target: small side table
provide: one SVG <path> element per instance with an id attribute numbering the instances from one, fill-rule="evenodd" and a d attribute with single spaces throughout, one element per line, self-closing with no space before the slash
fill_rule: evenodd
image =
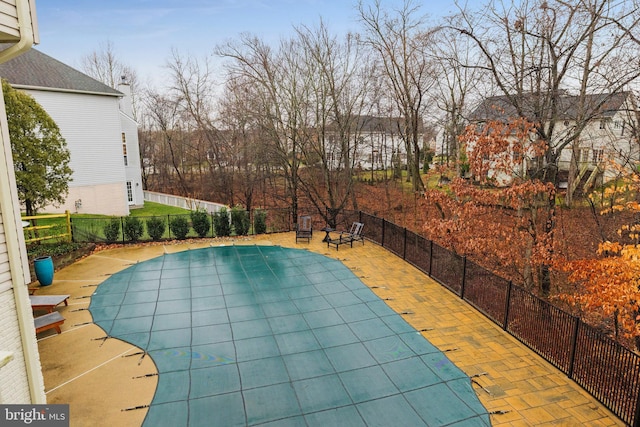
<path id="1" fill-rule="evenodd" d="M 328 242 L 330 238 L 329 233 L 336 230 L 334 228 L 326 227 L 324 228 L 322 228 L 321 231 L 323 231 L 326 233 L 324 238 L 323 238 L 322 242 Z"/>

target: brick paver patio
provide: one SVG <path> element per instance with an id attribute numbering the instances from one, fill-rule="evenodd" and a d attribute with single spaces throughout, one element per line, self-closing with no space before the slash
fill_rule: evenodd
<path id="1" fill-rule="evenodd" d="M 199 241 L 168 245 L 128 246 L 99 252 L 55 273 L 54 285 L 39 290 L 37 294 L 70 294 L 69 305 L 57 308 L 67 320 L 62 327 L 63 333 L 47 332 L 40 335 L 39 346 L 48 403 L 70 403 L 72 426 L 119 425 L 141 425 L 156 388 L 155 366 L 150 358 L 139 355 L 136 348 L 115 339 L 104 339 L 105 333 L 91 322 L 91 316 L 87 308 L 95 287 L 110 275 L 135 263 L 168 253 L 223 244 L 271 244 L 310 250 L 342 261 L 368 286 L 445 354 L 457 366 L 473 379 L 475 389 L 481 401 L 490 413 L 493 426 L 561 425 L 620 426 L 625 425 L 594 398 L 556 369 L 459 298 L 415 268 L 374 243 L 354 244 L 353 249 L 343 245 L 338 252 L 321 242 L 321 233 L 315 235 L 310 243 L 296 241 L 292 232 L 221 241 Z"/>

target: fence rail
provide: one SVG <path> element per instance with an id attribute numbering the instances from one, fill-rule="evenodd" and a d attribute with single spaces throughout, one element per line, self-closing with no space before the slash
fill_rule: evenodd
<path id="1" fill-rule="evenodd" d="M 351 223 L 356 221 L 365 223 L 364 234 L 366 238 L 393 252 L 425 273 L 476 308 L 495 323 L 555 366 L 600 401 L 628 425 L 640 427 L 640 356 L 626 348 L 576 317 L 543 300 L 521 287 L 487 270 L 462 256 L 458 255 L 407 229 L 367 213 L 351 211 L 341 211 L 335 216 L 337 228 L 348 229 Z M 268 209 L 266 218 L 267 232 L 280 232 L 293 230 L 294 220 L 289 209 Z M 93 225 L 92 231 L 86 231 L 86 226 L 80 227 L 74 218 L 73 223 L 73 239 L 82 234 L 96 236 L 100 234 L 100 226 Z M 313 215 L 313 224 L 322 224 L 324 218 L 320 215 Z M 313 212 L 311 208 L 298 211 Z"/>
<path id="2" fill-rule="evenodd" d="M 22 216 L 21 218 L 24 224 L 23 229 L 26 244 L 55 239 L 60 239 L 66 241 L 72 241 L 72 234 L 70 216 L 70 212 L 67 211 L 63 214 L 51 214 L 31 216 Z M 63 229 L 65 231 L 60 231 L 60 225 L 55 224 L 37 225 L 37 222 L 41 220 L 57 219 L 59 218 L 65 218 L 65 225 Z"/>

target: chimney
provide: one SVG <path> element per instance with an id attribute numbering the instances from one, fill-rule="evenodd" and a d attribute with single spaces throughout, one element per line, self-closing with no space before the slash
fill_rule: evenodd
<path id="1" fill-rule="evenodd" d="M 117 88 L 124 96 L 119 99 L 119 107 L 121 111 L 129 117 L 133 118 L 133 112 L 131 94 L 131 88 L 129 84 L 125 75 L 121 75 L 121 80 Z"/>

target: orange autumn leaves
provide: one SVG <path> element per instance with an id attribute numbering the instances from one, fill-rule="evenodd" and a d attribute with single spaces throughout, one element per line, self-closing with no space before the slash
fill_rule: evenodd
<path id="1" fill-rule="evenodd" d="M 573 288 L 559 296 L 597 324 L 613 324 L 615 337 L 635 338 L 640 336 L 640 225 L 628 224 L 620 229 L 618 241 L 603 242 L 592 258 L 575 261 L 560 259 L 554 250 L 554 243 L 555 191 L 553 184 L 527 178 L 524 163 L 543 156 L 548 147 L 546 143 L 536 139 L 535 124 L 519 119 L 508 123 L 488 122 L 480 126 L 470 126 L 460 138 L 468 161 L 469 179 L 454 179 L 445 193 L 442 189 L 426 191 L 427 204 L 437 209 L 439 220 L 426 223 L 424 229 L 428 236 L 460 254 L 481 260 L 483 265 L 497 272 L 504 272 L 507 265 L 516 267 L 505 276 L 535 291 L 540 289 L 540 265 L 550 265 L 557 271 L 565 272 Z M 601 191 L 599 196 L 608 203 L 602 208 L 602 214 L 612 214 L 626 210 L 639 211 L 640 178 L 635 174 L 628 174 L 625 185 Z M 509 178 L 500 181 L 500 176 Z"/>
<path id="2" fill-rule="evenodd" d="M 522 118 L 518 118 L 505 123 L 500 121 L 490 121 L 480 125 L 470 125 L 460 137 L 460 141 L 466 148 L 469 164 L 469 169 L 473 178 L 483 184 L 490 182 L 495 182 L 501 185 L 524 180 L 525 178 L 527 159 L 534 159 L 542 156 L 547 148 L 546 142 L 536 139 L 536 125 Z"/>
<path id="3" fill-rule="evenodd" d="M 558 269 L 569 273 L 569 280 L 576 285 L 573 293 L 564 293 L 561 298 L 603 319 L 613 319 L 615 337 L 634 338 L 638 344 L 640 335 L 640 244 L 640 224 L 626 224 L 618 230 L 619 241 L 607 241 L 600 244 L 595 258 L 569 262 L 563 265 L 558 265 Z M 614 214 L 615 212 L 628 211 L 640 212 L 640 206 L 635 197 L 640 189 L 638 176 L 627 174 L 625 185 L 605 189 L 605 199 L 611 202 L 601 210 L 601 214 Z"/>
<path id="4" fill-rule="evenodd" d="M 469 163 L 470 179 L 455 178 L 448 187 L 448 193 L 440 189 L 426 191 L 427 204 L 437 210 L 439 221 L 429 221 L 424 227 L 426 234 L 455 252 L 482 261 L 482 265 L 532 289 L 539 284 L 538 268 L 551 260 L 553 242 L 553 230 L 546 227 L 547 223 L 553 216 L 555 189 L 552 184 L 526 179 L 514 172 L 522 170 L 525 159 L 540 156 L 547 144 L 535 139 L 535 126 L 522 118 L 508 123 L 488 122 L 481 126 L 470 125 L 460 139 Z M 495 183 L 498 176 L 510 176 L 503 186 L 489 187 L 483 184 Z"/>

